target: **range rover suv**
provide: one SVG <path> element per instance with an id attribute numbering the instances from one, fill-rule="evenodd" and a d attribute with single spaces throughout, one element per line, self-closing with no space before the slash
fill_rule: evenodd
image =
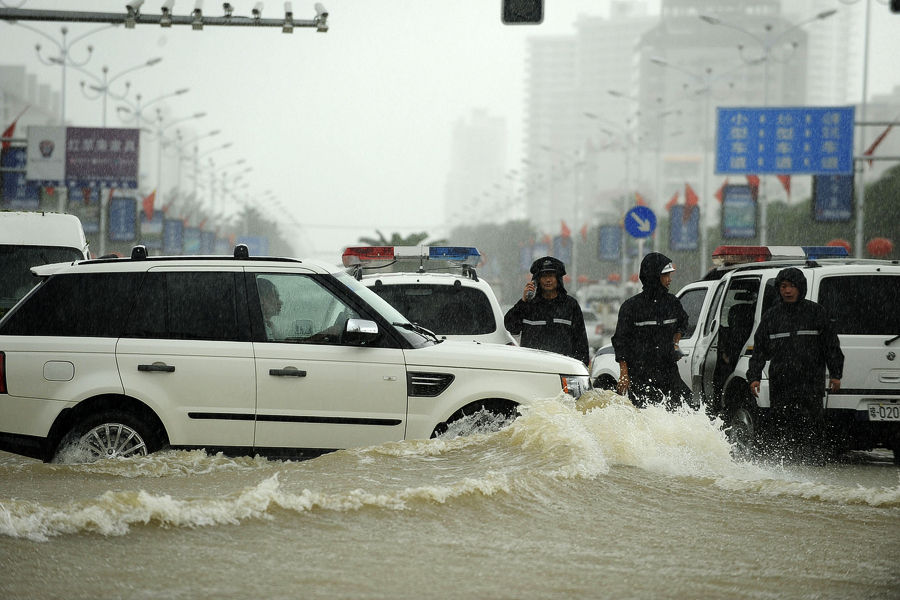
<path id="1" fill-rule="evenodd" d="M 433 436 L 444 431 L 450 422 L 481 410 L 512 416 L 518 404 L 537 398 L 552 398 L 564 391 L 576 397 L 588 387 L 587 371 L 579 361 L 550 353 L 504 345 L 442 340 L 411 322 L 363 284 L 337 268 L 303 260 L 248 256 L 246 245 L 236 247 L 234 257 L 148 257 L 141 246 L 131 256 L 35 267 L 42 280 L 0 322 L 0 449 L 50 461 L 69 446 L 80 447 L 90 458 L 140 455 L 164 448 L 202 448 L 234 454 L 257 453 L 273 456 L 313 456 L 336 449 Z"/>

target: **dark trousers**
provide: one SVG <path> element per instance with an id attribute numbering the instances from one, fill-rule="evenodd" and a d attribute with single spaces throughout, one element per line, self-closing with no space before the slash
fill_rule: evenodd
<path id="1" fill-rule="evenodd" d="M 815 395 L 773 395 L 771 405 L 761 431 L 761 448 L 765 454 L 778 458 L 799 461 L 821 462 L 827 455 L 828 443 L 822 398 Z"/>
<path id="2" fill-rule="evenodd" d="M 629 368 L 630 383 L 628 395 L 635 407 L 642 408 L 648 404 L 658 404 L 663 403 L 671 411 L 690 399 L 692 393 L 681 378 L 676 365 L 672 365 L 671 368 L 646 370 Z"/>

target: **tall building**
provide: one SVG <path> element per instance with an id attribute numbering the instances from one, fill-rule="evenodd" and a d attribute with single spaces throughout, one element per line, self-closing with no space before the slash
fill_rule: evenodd
<path id="1" fill-rule="evenodd" d="M 36 75 L 28 72 L 23 65 L 0 65 L 0 132 L 4 129 L 20 114 L 22 115 L 17 123 L 16 137 L 25 137 L 27 125 L 53 125 L 59 123 L 60 101 L 59 92 L 49 84 L 39 82 Z"/>
<path id="2" fill-rule="evenodd" d="M 466 223 L 475 218 L 496 214 L 501 211 L 512 211 L 515 207 L 513 184 L 505 178 L 508 142 L 507 126 L 504 118 L 491 115 L 482 109 L 477 109 L 455 123 L 452 134 L 451 165 L 445 186 L 445 221 L 449 228 Z"/>
<path id="3" fill-rule="evenodd" d="M 646 2 L 618 2 L 611 3 L 610 18 L 580 16 L 574 25 L 576 34 L 570 36 L 536 37 L 529 40 L 526 88 L 526 132 L 524 148 L 527 171 L 527 215 L 539 232 L 557 234 L 564 220 L 572 231 L 593 224 L 598 216 L 615 210 L 607 201 L 601 201 L 600 189 L 610 186 L 626 187 L 628 132 L 635 111 L 633 102 L 623 101 L 634 91 L 633 68 L 634 49 L 642 34 L 656 22 L 655 18 L 647 16 Z"/>

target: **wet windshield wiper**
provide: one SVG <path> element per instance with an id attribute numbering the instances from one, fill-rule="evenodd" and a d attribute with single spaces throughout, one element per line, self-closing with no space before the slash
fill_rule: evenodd
<path id="1" fill-rule="evenodd" d="M 885 341 L 884 344 L 886 346 L 890 345 L 890 344 L 899 339 L 900 339 L 900 334 L 897 335 L 890 339 Z"/>
<path id="2" fill-rule="evenodd" d="M 444 340 L 440 338 L 433 332 L 415 323 L 408 322 L 404 323 L 400 322 L 393 322 L 392 325 L 400 327 L 418 333 L 427 339 L 430 338 L 436 343 L 440 343 Z"/>

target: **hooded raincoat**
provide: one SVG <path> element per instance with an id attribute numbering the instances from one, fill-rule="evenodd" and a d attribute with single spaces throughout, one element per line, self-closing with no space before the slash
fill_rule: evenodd
<path id="1" fill-rule="evenodd" d="M 507 330 L 514 335 L 521 334 L 520 346 L 550 351 L 565 355 L 581 361 L 586 365 L 589 359 L 588 341 L 582 311 L 576 299 L 569 295 L 565 289 L 562 278 L 565 274 L 564 264 L 556 258 L 544 257 L 535 261 L 531 266 L 532 279 L 537 280 L 542 272 L 553 271 L 558 281 L 557 296 L 552 299 L 544 298 L 540 292 L 532 299 L 526 302 L 520 299 L 505 315 L 504 324 Z"/>
<path id="2" fill-rule="evenodd" d="M 678 299 L 663 286 L 660 279 L 663 270 L 672 260 L 660 253 L 653 252 L 646 255 L 642 261 L 639 275 L 644 290 L 623 303 L 619 311 L 616 331 L 612 338 L 616 361 L 626 363 L 630 380 L 629 393 L 634 403 L 640 406 L 646 401 L 657 403 L 665 400 L 671 405 L 677 404 L 688 397 L 690 393 L 679 374 L 677 364 L 680 355 L 676 350 L 674 340 L 676 333 L 685 334 L 688 326 L 688 316 Z"/>
<path id="3" fill-rule="evenodd" d="M 751 382 L 760 380 L 765 362 L 770 361 L 769 372 L 770 400 L 774 408 L 776 404 L 796 403 L 803 408 L 821 408 L 825 390 L 825 369 L 827 365 L 830 378 L 841 379 L 844 360 L 839 341 L 825 310 L 822 306 L 805 298 L 807 290 L 806 278 L 799 269 L 793 267 L 780 270 L 774 282 L 777 290 L 782 281 L 790 281 L 798 288 L 799 299 L 792 303 L 778 301 L 763 314 L 754 337 L 754 347 L 746 378 Z"/>

